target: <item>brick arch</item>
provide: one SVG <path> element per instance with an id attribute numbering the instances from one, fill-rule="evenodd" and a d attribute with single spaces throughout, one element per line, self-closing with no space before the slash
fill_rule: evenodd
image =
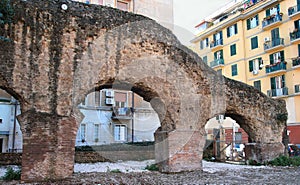
<path id="1" fill-rule="evenodd" d="M 1 42 L 0 55 L 1 59 L 0 68 L 0 76 L 9 81 L 0 81 L 0 85 L 6 84 L 26 102 L 20 121 L 25 126 L 22 168 L 22 180 L 27 181 L 64 178 L 69 176 L 73 173 L 75 137 L 80 116 L 76 107 L 90 89 L 121 83 L 132 84 L 132 90 L 140 93 L 146 99 L 150 101 L 158 112 L 165 111 L 164 116 L 159 116 L 163 123 L 161 128 L 155 133 L 156 147 L 156 158 L 162 172 L 172 172 L 189 171 L 201 169 L 202 150 L 205 141 L 204 134 L 204 126 L 207 120 L 215 115 L 222 113 L 237 115 L 250 121 L 249 126 L 253 131 L 253 137 L 262 144 L 261 149 L 280 144 L 277 137 L 285 124 L 286 118 L 284 103 L 270 99 L 252 88 L 237 82 L 219 76 L 210 68 L 194 53 L 182 45 L 170 31 L 151 20 L 145 17 L 105 7 L 65 1 L 31 0 L 24 1 L 12 0 L 16 12 L 12 26 L 8 26 L 0 29 L 0 33 L 14 41 L 8 44 Z M 266 126 L 268 136 L 261 135 L 261 131 L 254 128 L 260 125 Z M 67 10 L 61 10 L 61 3 L 65 3 L 69 6 Z M 272 156 L 278 156 L 282 151 L 280 147 Z M 160 97 L 151 102 L 155 94 Z M 258 115 L 261 119 L 255 121 Z M 248 111 L 254 113 L 249 116 Z M 166 107 L 161 110 L 162 104 Z"/>

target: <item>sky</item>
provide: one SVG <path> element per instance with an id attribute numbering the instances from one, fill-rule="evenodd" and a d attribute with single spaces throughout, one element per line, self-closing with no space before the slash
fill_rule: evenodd
<path id="1" fill-rule="evenodd" d="M 214 12 L 224 5 L 232 1 L 233 0 L 184 0 L 186 1 L 180 0 L 173 0 L 174 10 L 174 33 L 182 43 L 188 46 L 191 45 L 189 41 L 193 39 L 194 37 L 195 28 L 194 27 L 198 24 L 206 17 L 210 14 Z"/>

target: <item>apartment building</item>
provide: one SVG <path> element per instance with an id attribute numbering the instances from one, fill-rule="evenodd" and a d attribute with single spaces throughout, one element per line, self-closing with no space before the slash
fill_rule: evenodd
<path id="1" fill-rule="evenodd" d="M 157 113 L 152 108 L 149 102 L 144 101 L 142 97 L 139 96 L 131 91 L 127 91 L 112 89 L 105 89 L 93 92 L 87 95 L 84 102 L 79 105 L 80 110 L 84 116 L 84 118 L 80 124 L 76 139 L 76 146 L 89 145 L 100 145 L 116 143 L 137 142 L 154 141 L 154 133 L 160 125 L 160 122 Z"/>
<path id="2" fill-rule="evenodd" d="M 246 83 L 253 86 L 270 97 L 285 99 L 288 112 L 288 131 L 290 138 L 290 143 L 300 143 L 300 41 L 300 0 L 235 0 L 223 7 L 222 7 L 215 13 L 208 17 L 195 27 L 199 32 L 191 42 L 194 44 L 194 51 L 198 53 L 202 60 L 219 73 L 229 78 Z"/>
<path id="3" fill-rule="evenodd" d="M 174 22 L 173 17 L 174 17 L 173 10 L 173 0 L 73 0 L 76 1 L 91 4 L 102 5 L 111 7 L 119 9 L 125 11 L 127 11 L 146 16 L 157 21 L 165 27 L 171 30 L 173 30 L 173 26 Z"/>
<path id="4" fill-rule="evenodd" d="M 3 90 L 0 89 L 0 153 L 13 152 L 21 152 L 22 150 L 22 133 L 20 129 L 20 126 L 16 118 L 16 116 L 20 114 L 20 107 L 17 101 L 10 95 Z"/>

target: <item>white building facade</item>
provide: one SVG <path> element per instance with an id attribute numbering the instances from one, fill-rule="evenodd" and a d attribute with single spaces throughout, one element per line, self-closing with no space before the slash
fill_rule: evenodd
<path id="1" fill-rule="evenodd" d="M 20 107 L 17 101 L 11 96 L 4 91 L 0 89 L 0 153 L 13 152 L 22 152 L 22 134 L 20 128 L 20 126 L 16 118 L 16 116 L 20 114 Z"/>
<path id="2" fill-rule="evenodd" d="M 76 146 L 91 145 L 100 145 L 116 143 L 137 142 L 154 141 L 154 133 L 160 125 L 158 116 L 149 103 L 143 100 L 143 98 L 130 91 L 115 90 L 109 89 L 105 89 L 93 92 L 87 95 L 84 102 L 78 106 L 84 117 L 78 129 L 76 140 Z"/>

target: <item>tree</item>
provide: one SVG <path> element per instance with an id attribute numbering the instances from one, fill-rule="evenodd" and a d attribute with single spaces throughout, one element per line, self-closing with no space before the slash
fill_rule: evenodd
<path id="1" fill-rule="evenodd" d="M 0 0 L 0 27 L 1 27 L 5 24 L 10 24 L 12 22 L 12 18 L 14 13 L 13 9 L 10 3 L 10 0 Z M 9 39 L 4 37 L 0 35 L 0 40 L 9 41 Z"/>

